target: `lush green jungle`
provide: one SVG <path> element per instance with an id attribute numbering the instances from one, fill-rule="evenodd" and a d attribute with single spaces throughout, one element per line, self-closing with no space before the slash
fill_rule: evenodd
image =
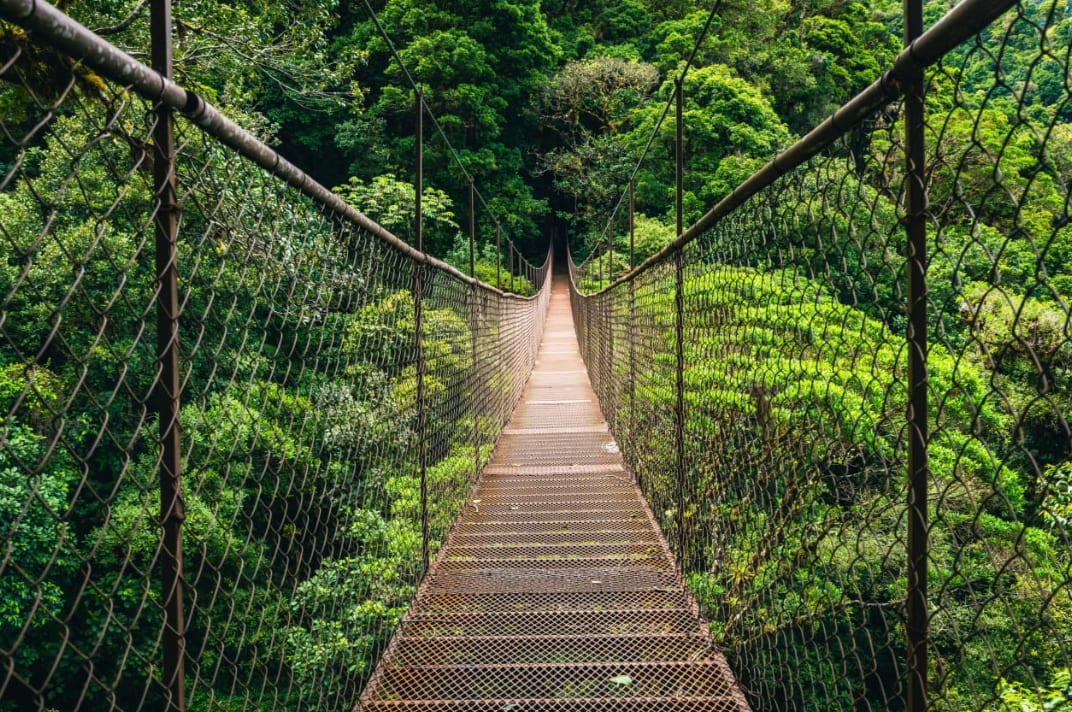
<path id="1" fill-rule="evenodd" d="M 187 129 L 180 130 L 185 176 L 211 188 L 185 198 L 186 267 L 180 285 L 187 311 L 205 315 L 187 332 L 183 421 L 187 475 L 186 563 L 197 613 L 191 620 L 192 709 L 340 708 L 359 689 L 406 607 L 421 573 L 412 298 L 408 272 L 383 249 L 367 260 L 337 243 L 330 221 L 286 193 Z M 20 710 L 41 686 L 54 709 L 105 707 L 115 700 L 158 705 L 159 594 L 155 587 L 158 448 L 149 398 L 156 371 L 152 339 L 151 183 L 143 161 L 151 120 L 143 105 L 5 22 L 0 24 L 0 214 L 0 533 L 6 548 L 0 587 L 0 650 L 19 675 L 0 696 L 0 710 Z M 406 241 L 412 238 L 415 126 L 412 74 L 444 134 L 426 127 L 425 250 L 467 270 L 467 182 L 455 154 L 489 204 L 477 214 L 477 276 L 495 280 L 495 223 L 538 265 L 553 230 L 564 228 L 582 258 L 596 243 L 711 11 L 679 0 L 371 0 L 404 68 L 361 2 L 334 0 L 199 0 L 175 5 L 175 77 Z M 931 301 L 939 318 L 931 358 L 939 435 L 934 447 L 935 498 L 947 507 L 932 561 L 940 585 L 934 680 L 945 708 L 1012 712 L 1072 709 L 1072 554 L 1066 529 L 1072 510 L 1069 414 L 1072 409 L 1072 228 L 1067 228 L 1072 145 L 1069 63 L 1072 25 L 1066 0 L 1029 1 L 985 32 L 984 45 L 961 48 L 928 80 L 934 211 L 945 219 L 931 268 Z M 789 227 L 775 238 L 721 236 L 694 262 L 685 285 L 696 340 L 687 345 L 690 431 L 707 435 L 740 416 L 757 436 L 715 448 L 694 437 L 696 501 L 714 501 L 723 465 L 748 459 L 749 442 L 779 442 L 809 469 L 851 468 L 852 494 L 813 482 L 819 507 L 787 507 L 781 526 L 804 533 L 763 549 L 756 542 L 776 513 L 722 500 L 722 509 L 690 513 L 711 538 L 686 564 L 718 639 L 733 647 L 724 612 L 753 601 L 733 623 L 761 631 L 787 617 L 824 631 L 823 647 L 859 661 L 870 642 L 842 618 L 846 596 L 883 606 L 902 597 L 903 488 L 872 474 L 899 478 L 905 325 L 898 222 L 897 111 L 889 110 L 827 152 L 835 161 L 734 226 L 823 225 L 830 234 Z M 725 0 L 685 80 L 686 224 L 881 74 L 901 48 L 901 3 L 888 0 Z M 441 280 L 425 314 L 429 412 L 433 532 L 441 538 L 472 482 L 471 430 L 495 434 L 494 416 L 457 412 L 468 383 L 470 322 Z M 892 697 L 889 676 L 809 654 L 816 636 L 789 634 L 779 643 L 790 683 L 768 698 L 789 709 L 870 708 Z M 672 124 L 665 124 L 637 174 L 636 255 L 652 256 L 674 236 Z M 149 55 L 145 2 L 70 0 L 63 10 L 141 60 Z M 825 566 L 785 574 L 785 561 L 809 546 Z M 646 408 L 666 410 L 671 374 L 666 371 Z M 629 257 L 620 220 L 612 258 L 617 275 Z M 502 394 L 513 388 L 487 368 L 479 388 Z M 875 614 L 884 636 L 900 640 L 896 615 Z M 737 528 L 723 550 L 714 543 L 720 517 Z M 651 428 L 650 450 L 670 458 L 668 438 Z M 849 554 L 824 536 L 832 532 L 857 544 Z M 251 198 L 273 207 L 271 220 L 249 208 Z M 952 5 L 927 3 L 929 22 Z M 668 313 L 671 296 L 664 293 L 653 309 Z"/>

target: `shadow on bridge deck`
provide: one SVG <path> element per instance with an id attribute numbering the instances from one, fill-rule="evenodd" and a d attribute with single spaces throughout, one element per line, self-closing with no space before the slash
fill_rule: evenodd
<path id="1" fill-rule="evenodd" d="M 714 649 L 692 598 L 685 590 L 664 539 L 625 466 L 602 415 L 578 350 L 565 279 L 556 273 L 548 321 L 535 370 L 493 456 L 364 693 L 359 709 L 490 710 L 744 710 L 748 708 L 722 655 Z"/>

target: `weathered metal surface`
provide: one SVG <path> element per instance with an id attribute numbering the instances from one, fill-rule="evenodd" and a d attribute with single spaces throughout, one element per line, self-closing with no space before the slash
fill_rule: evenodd
<path id="1" fill-rule="evenodd" d="M 360 709 L 499 710 L 740 710 L 748 708 L 720 652 L 715 648 L 677 571 L 665 541 L 625 466 L 600 411 L 578 351 L 564 279 L 555 284 L 540 356 L 523 397 L 467 505 L 438 556 L 362 698 Z"/>

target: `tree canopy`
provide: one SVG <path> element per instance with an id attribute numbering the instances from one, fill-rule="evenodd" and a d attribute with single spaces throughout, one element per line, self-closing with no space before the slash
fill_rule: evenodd
<path id="1" fill-rule="evenodd" d="M 365 677 L 413 594 L 420 572 L 419 482 L 414 473 L 417 375 L 411 265 L 359 241 L 341 244 L 331 219 L 188 125 L 181 137 L 180 178 L 209 188 L 183 197 L 182 304 L 194 325 L 184 343 L 187 540 L 191 587 L 201 610 L 255 633 L 255 645 L 235 634 L 196 629 L 190 635 L 206 672 L 236 660 L 233 676 L 203 673 L 205 708 L 241 708 L 236 676 L 256 686 L 274 669 L 293 682 L 282 703 L 324 709 L 344 704 L 324 692 Z M 175 4 L 175 76 L 403 240 L 413 240 L 416 83 L 427 104 L 424 207 L 426 251 L 467 271 L 468 175 L 479 188 L 475 274 L 490 283 L 507 259 L 495 249 L 496 227 L 532 260 L 542 259 L 550 234 L 565 225 L 575 255 L 586 257 L 610 225 L 612 273 L 629 264 L 621 214 L 611 215 L 636 167 L 636 256 L 643 261 L 674 239 L 673 117 L 665 109 L 710 12 L 680 0 L 370 0 L 369 5 L 331 0 L 207 0 Z M 684 563 L 691 585 L 709 613 L 761 591 L 772 604 L 709 621 L 724 641 L 738 628 L 787 631 L 781 644 L 800 658 L 799 685 L 777 693 L 788 709 L 878 705 L 881 673 L 840 670 L 802 644 L 821 627 L 832 650 L 862 646 L 847 628 L 846 600 L 879 610 L 869 622 L 892 631 L 904 581 L 890 554 L 902 529 L 901 433 L 891 425 L 905 408 L 902 108 L 893 103 L 873 115 L 705 243 L 681 289 L 698 308 L 684 325 L 688 415 L 697 491 L 717 492 L 760 443 L 780 444 L 778 463 L 753 474 L 761 490 L 778 493 L 783 532 L 794 531 L 763 552 L 749 547 L 773 521 L 753 500 L 688 514 L 702 552 Z M 112 695 L 160 703 L 150 657 L 128 662 L 126 650 L 155 651 L 161 615 L 157 592 L 131 573 L 157 566 L 154 474 L 160 457 L 152 395 L 157 362 L 146 324 L 156 296 L 151 244 L 151 113 L 139 100 L 8 23 L 0 23 L 1 111 L 0 184 L 0 426 L 0 521 L 12 572 L 41 572 L 0 578 L 0 642 L 42 635 L 42 646 L 19 646 L 14 663 L 33 685 L 51 681 L 49 706 L 108 705 Z M 931 565 L 937 582 L 935 688 L 949 710 L 985 703 L 988 712 L 1066 708 L 1070 693 L 1069 523 L 1072 517 L 1070 310 L 1072 299 L 1072 104 L 1068 82 L 1072 16 L 1067 0 L 1029 0 L 948 56 L 926 81 L 932 347 L 929 357 L 937 427 L 931 452 L 938 517 Z M 901 45 L 900 4 L 887 0 L 729 0 L 721 3 L 684 79 L 684 209 L 690 222 L 887 69 Z M 445 502 L 430 514 L 435 537 L 442 538 L 468 486 L 469 436 L 494 429 L 488 421 L 459 422 L 453 408 L 476 389 L 503 394 L 515 385 L 489 370 L 470 380 L 472 318 L 451 282 L 432 279 L 423 319 L 431 448 L 428 481 Z M 141 59 L 148 53 L 148 20 L 141 0 L 83 0 L 63 5 L 74 17 Z M 654 295 L 648 344 L 655 352 L 671 343 L 671 294 Z M 672 407 L 670 372 L 661 361 L 645 414 L 654 423 Z M 652 425 L 642 444 L 668 463 L 671 435 Z M 90 675 L 64 655 L 65 645 L 101 661 Z M 719 525 L 735 529 L 735 544 L 714 541 Z M 3 711 L 34 701 L 19 687 Z M 720 440 L 732 423 L 749 438 Z M 69 641 L 43 635 L 67 625 Z M 931 21 L 949 7 L 927 5 Z"/>

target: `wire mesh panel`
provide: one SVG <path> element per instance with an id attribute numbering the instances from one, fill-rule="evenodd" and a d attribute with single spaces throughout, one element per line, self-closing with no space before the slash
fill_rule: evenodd
<path id="1" fill-rule="evenodd" d="M 150 106 L 81 67 L 75 67 L 21 36 L 24 45 L 4 59 L 0 98 L 2 106 L 0 233 L 3 243 L 0 332 L 3 381 L 0 463 L 3 491 L 0 597 L 4 606 L 0 635 L 4 658 L 2 692 L 5 709 L 90 705 L 131 707 L 160 689 L 145 672 L 159 655 L 159 602 L 148 594 L 159 530 L 151 521 L 160 508 L 143 497 L 153 488 L 155 423 L 152 395 L 157 371 L 154 327 L 156 288 L 152 257 L 153 192 L 148 144 L 153 122 Z M 36 76 L 42 57 L 52 59 L 47 77 Z"/>
<path id="2" fill-rule="evenodd" d="M 910 330 L 906 318 L 906 163 L 904 106 L 884 105 L 798 169 L 780 178 L 677 250 L 670 250 L 604 292 L 573 295 L 584 357 L 607 418 L 751 704 L 758 709 L 902 709 L 907 703 L 906 599 L 910 594 L 906 549 L 910 509 L 908 484 Z M 940 710 L 1044 710 L 1072 706 L 1072 546 L 1068 530 L 1072 336 L 1070 332 L 1068 111 L 1069 21 L 1063 5 L 1024 3 L 945 57 L 926 77 L 927 263 L 929 472 L 927 513 L 929 708 Z M 574 270 L 575 285 L 592 285 L 599 255 Z M 677 413 L 679 369 L 683 412 Z"/>
<path id="3" fill-rule="evenodd" d="M 15 25 L 0 22 L 4 53 L 0 59 L 0 303 L 0 709 L 158 710 L 177 703 L 165 667 L 169 606 L 181 603 L 186 707 L 199 710 L 351 708 L 422 577 L 422 515 L 427 509 L 428 543 L 434 556 L 515 404 L 532 365 L 548 297 L 543 286 L 549 265 L 528 268 L 535 296 L 507 295 L 385 239 L 377 226 L 298 190 L 193 124 L 180 119 L 176 131 L 177 205 L 154 197 L 152 136 L 159 106 Z M 161 295 L 154 230 L 163 210 L 178 214 L 177 272 L 182 498 L 162 511 L 182 518 L 181 588 L 162 589 L 161 570 L 175 564 L 175 551 L 161 543 L 163 450 L 158 421 L 167 372 L 159 357 L 157 308 Z M 419 453 L 427 452 L 424 497 Z M 422 303 L 422 331 L 416 327 L 416 300 Z"/>
<path id="4" fill-rule="evenodd" d="M 526 390 L 486 469 L 362 696 L 362 709 L 576 709 L 609 710 L 662 708 L 720 710 L 748 709 L 723 659 L 704 630 L 667 547 L 611 441 L 583 369 L 570 322 L 569 294 L 565 279 L 559 278 L 552 294 L 548 329 Z"/>

